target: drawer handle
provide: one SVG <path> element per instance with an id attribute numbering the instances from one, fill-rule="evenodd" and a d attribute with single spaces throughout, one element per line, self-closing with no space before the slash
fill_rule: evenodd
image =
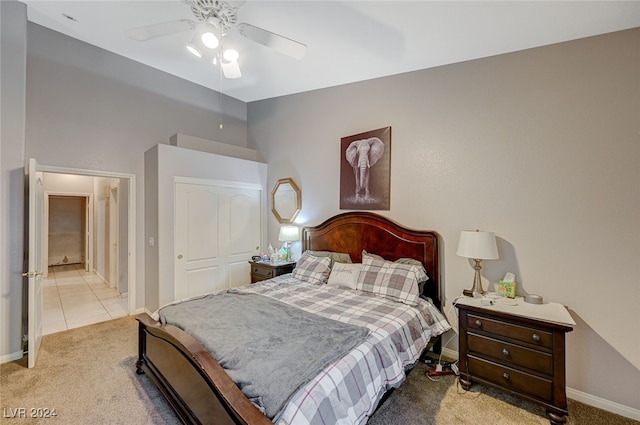
<path id="1" fill-rule="evenodd" d="M 505 347 L 502 351 L 502 354 L 507 357 L 511 354 L 510 353 Z"/>
<path id="2" fill-rule="evenodd" d="M 508 373 L 504 372 L 503 375 L 502 375 L 505 380 L 508 381 L 510 380 L 510 377 Z"/>
<path id="3" fill-rule="evenodd" d="M 482 328 L 482 322 L 479 320 L 475 320 L 475 326 L 479 328 Z"/>
<path id="4" fill-rule="evenodd" d="M 532 339 L 536 342 L 540 342 L 541 340 L 540 336 L 539 335 L 534 333 L 532 336 Z"/>

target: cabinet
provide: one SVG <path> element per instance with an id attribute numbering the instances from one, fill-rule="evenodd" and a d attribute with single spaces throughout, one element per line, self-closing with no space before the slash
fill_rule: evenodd
<path id="1" fill-rule="evenodd" d="M 568 412 L 567 407 L 565 373 L 565 336 L 575 324 L 564 306 L 554 303 L 539 305 L 526 304 L 521 298 L 516 306 L 497 305 L 485 306 L 478 299 L 462 298 L 455 304 L 459 311 L 459 358 L 460 384 L 467 390 L 475 382 L 490 386 L 545 407 L 551 424 L 566 424 Z"/>
<path id="2" fill-rule="evenodd" d="M 159 144 L 145 152 L 144 199 L 145 265 L 145 308 L 151 312 L 177 299 L 201 293 L 250 283 L 250 267 L 246 260 L 259 253 L 266 236 L 266 187 L 267 165 L 254 161 Z M 215 192 L 204 190 L 203 186 L 219 188 Z M 255 194 L 244 195 L 246 190 Z"/>
<path id="3" fill-rule="evenodd" d="M 278 263 L 258 262 L 250 261 L 251 267 L 251 283 L 269 279 L 280 275 L 292 272 L 297 262 L 282 262 Z"/>

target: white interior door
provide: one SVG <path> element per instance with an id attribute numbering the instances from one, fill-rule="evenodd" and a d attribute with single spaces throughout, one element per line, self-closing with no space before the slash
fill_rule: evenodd
<path id="1" fill-rule="evenodd" d="M 34 368 L 43 334 L 42 318 L 43 312 L 43 287 L 42 278 L 44 267 L 44 240 L 43 236 L 44 216 L 43 206 L 44 202 L 44 193 L 42 177 L 42 172 L 38 171 L 38 165 L 36 159 L 30 159 L 27 170 L 29 181 L 29 208 L 28 270 L 22 275 L 27 277 L 28 287 L 28 368 Z"/>

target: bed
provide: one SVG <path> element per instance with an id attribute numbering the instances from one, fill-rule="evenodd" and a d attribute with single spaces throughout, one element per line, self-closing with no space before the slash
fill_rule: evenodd
<path id="1" fill-rule="evenodd" d="M 184 423 L 247 424 L 300 423 L 325 423 L 327 418 L 316 418 L 295 413 L 304 409 L 290 403 L 273 423 L 243 392 L 225 370 L 197 338 L 173 325 L 165 324 L 146 314 L 136 316 L 139 323 L 139 355 L 136 363 L 137 373 L 145 373 L 156 385 Z M 363 252 L 377 254 L 389 262 L 409 258 L 420 261 L 428 277 L 422 293 L 437 309 L 442 309 L 439 262 L 439 236 L 434 231 L 419 231 L 406 228 L 382 216 L 367 212 L 350 212 L 335 216 L 316 226 L 302 228 L 302 251 L 325 251 L 347 253 L 355 264 L 363 261 Z M 264 292 L 260 295 L 271 295 L 270 290 L 296 286 L 290 276 L 282 276 L 262 285 L 252 285 L 239 291 L 244 295 L 248 292 Z M 351 414 L 355 418 L 353 423 L 362 423 L 382 398 L 383 392 L 379 387 L 373 390 L 374 396 L 364 396 L 364 402 L 373 404 L 359 412 Z M 333 379 L 329 376 L 322 382 L 320 375 L 297 391 L 290 399 L 297 400 L 308 399 L 311 391 L 306 388 L 313 384 L 315 390 Z M 410 368 L 421 354 L 409 349 L 400 363 L 406 370 Z M 359 357 L 366 342 L 357 347 L 335 363 L 348 363 L 349 359 Z M 428 344 L 424 340 L 419 347 L 432 347 L 437 338 L 433 338 Z M 399 385 L 405 377 L 403 373 L 391 386 Z M 326 401 L 320 400 L 320 404 L 336 404 L 336 400 Z M 335 293 L 327 294 L 327 299 L 335 299 Z M 339 290 L 328 288 L 318 288 L 323 291 Z M 351 410 L 351 405 L 337 408 Z M 433 350 L 439 352 L 437 342 Z M 330 375 L 325 369 L 323 375 Z M 351 384 L 357 386 L 360 382 Z"/>

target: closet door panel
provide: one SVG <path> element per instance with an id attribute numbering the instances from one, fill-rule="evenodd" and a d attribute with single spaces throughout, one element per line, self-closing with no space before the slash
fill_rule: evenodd
<path id="1" fill-rule="evenodd" d="M 186 220 L 185 225 L 187 229 L 187 261 L 191 262 L 200 261 L 207 261 L 219 257 L 218 227 L 219 215 L 218 211 L 219 195 L 211 192 L 211 188 L 204 186 L 200 188 L 191 188 L 187 191 Z"/>
<path id="2" fill-rule="evenodd" d="M 251 283 L 250 272 L 250 265 L 246 259 L 244 259 L 237 262 L 233 262 L 229 263 L 228 267 L 229 273 L 229 288 L 243 286 Z"/>
<path id="3" fill-rule="evenodd" d="M 212 186 L 180 183 L 176 183 L 175 200 L 175 283 L 174 287 L 175 299 L 179 299 L 209 292 L 221 286 L 226 288 L 226 280 L 224 276 L 224 260 L 221 256 L 219 220 L 221 197 L 216 188 Z"/>
<path id="4" fill-rule="evenodd" d="M 228 273 L 230 287 L 245 285 L 250 283 L 250 266 L 247 260 L 259 252 L 261 241 L 261 224 L 260 191 L 253 189 L 234 189 L 229 192 L 228 202 L 230 214 L 228 223 L 229 235 L 229 248 L 227 260 L 229 267 Z"/>
<path id="5" fill-rule="evenodd" d="M 185 294 L 189 297 L 207 293 L 223 289 L 226 289 L 226 282 L 220 282 L 219 277 L 219 267 L 208 267 L 187 271 L 185 285 Z"/>

